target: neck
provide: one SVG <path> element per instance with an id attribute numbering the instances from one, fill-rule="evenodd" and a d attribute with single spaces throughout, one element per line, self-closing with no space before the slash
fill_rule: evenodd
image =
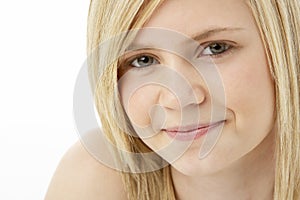
<path id="1" fill-rule="evenodd" d="M 219 200 L 223 199 L 238 200 L 242 199 L 247 200 L 254 200 L 258 199 L 263 200 L 269 200 L 273 199 L 273 194 L 275 171 L 274 152 L 274 141 L 271 137 L 275 134 L 269 134 L 260 145 L 243 157 L 226 168 L 209 176 L 187 176 L 179 172 L 172 167 L 172 175 L 177 198 L 179 200 L 195 200 L 201 198 L 208 200 Z"/>

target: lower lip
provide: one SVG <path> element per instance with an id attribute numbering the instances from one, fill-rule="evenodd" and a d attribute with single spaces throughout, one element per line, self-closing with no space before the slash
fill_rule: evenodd
<path id="1" fill-rule="evenodd" d="M 195 140 L 208 133 L 208 131 L 220 125 L 226 121 L 220 121 L 222 122 L 217 122 L 217 123 L 205 128 L 197 129 L 189 132 L 185 132 L 169 131 L 165 130 L 169 137 L 176 139 L 176 140 L 185 141 Z"/>

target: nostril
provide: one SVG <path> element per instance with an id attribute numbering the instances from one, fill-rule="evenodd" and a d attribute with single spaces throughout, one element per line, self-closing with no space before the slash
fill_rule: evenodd
<path id="1" fill-rule="evenodd" d="M 160 131 L 164 126 L 167 119 L 166 111 L 164 107 L 160 105 L 156 104 L 157 105 L 153 105 L 149 110 L 149 112 L 148 112 L 150 117 L 153 130 L 156 132 Z"/>
<path id="2" fill-rule="evenodd" d="M 195 100 L 195 104 L 199 104 L 204 103 L 207 97 L 205 96 L 207 96 L 207 92 L 200 86 L 196 86 L 192 88 L 194 89 L 191 91 L 193 93 L 190 95 L 193 95 Z"/>
<path id="3" fill-rule="evenodd" d="M 159 98 L 159 104 L 168 109 L 180 110 L 189 105 L 193 105 L 197 104 L 198 105 L 204 102 L 205 102 L 207 94 L 205 90 L 201 88 L 201 86 L 192 87 L 191 85 L 184 84 L 182 85 L 178 85 L 176 90 L 171 91 L 166 88 L 164 88 L 160 91 Z"/>
<path id="4" fill-rule="evenodd" d="M 165 88 L 161 90 L 159 97 L 159 103 L 162 107 L 174 110 L 179 110 L 180 108 L 180 98 L 178 94 L 174 94 L 174 93 Z"/>

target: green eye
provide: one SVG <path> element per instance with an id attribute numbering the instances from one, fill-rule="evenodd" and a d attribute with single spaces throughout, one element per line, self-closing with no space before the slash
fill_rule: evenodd
<path id="1" fill-rule="evenodd" d="M 213 43 L 209 44 L 206 48 L 205 47 L 201 54 L 200 56 L 216 56 L 220 54 L 222 54 L 231 48 L 232 46 L 228 44 L 224 43 Z"/>
<path id="2" fill-rule="evenodd" d="M 151 56 L 143 55 L 144 56 L 140 56 L 134 59 L 131 63 L 132 66 L 135 67 L 139 68 L 142 67 L 147 67 L 153 65 L 159 64 L 159 62 L 155 58 Z"/>

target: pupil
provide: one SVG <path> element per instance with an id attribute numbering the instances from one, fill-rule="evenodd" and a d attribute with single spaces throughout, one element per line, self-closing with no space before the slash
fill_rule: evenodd
<path id="1" fill-rule="evenodd" d="M 223 51 L 224 49 L 222 45 L 218 44 L 215 44 L 211 46 L 211 48 L 212 52 L 219 53 Z"/>
<path id="2" fill-rule="evenodd" d="M 150 60 L 151 59 L 147 56 L 142 56 L 144 57 L 140 57 L 139 60 L 140 63 L 148 63 Z"/>

